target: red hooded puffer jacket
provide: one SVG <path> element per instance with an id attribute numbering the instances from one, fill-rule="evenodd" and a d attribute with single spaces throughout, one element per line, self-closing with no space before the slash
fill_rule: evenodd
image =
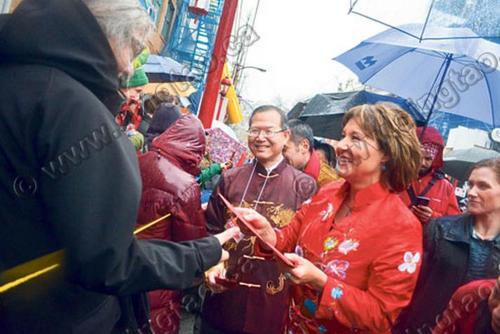
<path id="1" fill-rule="evenodd" d="M 178 241 L 197 239 L 207 235 L 205 221 L 200 201 L 200 188 L 194 177 L 200 173 L 198 166 L 205 152 L 205 139 L 203 127 L 199 120 L 191 115 L 184 115 L 174 123 L 162 134 L 153 141 L 150 151 L 139 157 L 139 162 L 143 186 L 141 201 L 138 218 L 138 225 L 144 225 L 171 212 L 171 217 L 137 235 L 141 239 L 160 239 Z M 162 290 L 149 293 L 152 324 L 155 333 L 177 333 L 180 319 L 180 293 L 175 291 Z"/>
<path id="2" fill-rule="evenodd" d="M 460 212 L 455 194 L 455 188 L 449 181 L 443 178 L 437 180 L 433 186 L 426 192 L 424 196 L 429 198 L 430 201 L 428 206 L 433 210 L 432 218 L 437 218 L 443 216 L 460 214 Z M 422 194 L 422 193 L 432 179 L 434 174 L 444 166 L 443 159 L 444 141 L 438 130 L 432 127 L 427 127 L 424 132 L 424 135 L 422 136 L 423 127 L 419 127 L 416 131 L 421 143 L 432 143 L 437 145 L 440 149 L 433 161 L 430 172 L 423 176 L 421 176 L 411 184 L 417 196 Z M 410 196 L 408 195 L 407 191 L 403 191 L 400 196 L 404 203 L 408 206 L 410 206 L 411 202 Z"/>

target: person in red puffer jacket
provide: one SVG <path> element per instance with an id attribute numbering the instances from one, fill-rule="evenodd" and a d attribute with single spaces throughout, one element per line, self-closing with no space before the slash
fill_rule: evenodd
<path id="1" fill-rule="evenodd" d="M 172 215 L 163 222 L 150 227 L 138 236 L 142 239 L 160 239 L 176 241 L 183 241 L 201 238 L 207 235 L 204 216 L 201 206 L 200 197 L 200 188 L 194 177 L 200 173 L 199 164 L 205 152 L 205 136 L 201 122 L 195 117 L 191 115 L 182 116 L 178 113 L 174 113 L 174 117 L 168 117 L 162 125 L 165 131 L 154 139 L 148 152 L 138 158 L 142 178 L 143 188 L 138 217 L 138 225 L 144 225 L 169 213 Z M 152 325 L 155 333 L 175 333 L 179 331 L 181 296 L 181 291 L 159 290 L 149 293 Z"/>
<path id="2" fill-rule="evenodd" d="M 401 193 L 400 196 L 403 201 L 412 211 L 422 224 L 427 224 L 429 220 L 445 216 L 461 214 L 455 194 L 455 188 L 445 177 L 444 172 L 440 169 L 444 166 L 443 159 L 444 141 L 438 130 L 432 127 L 423 128 L 419 126 L 417 133 L 421 144 L 422 156 L 421 168 L 417 179 L 413 181 L 409 188 Z"/>

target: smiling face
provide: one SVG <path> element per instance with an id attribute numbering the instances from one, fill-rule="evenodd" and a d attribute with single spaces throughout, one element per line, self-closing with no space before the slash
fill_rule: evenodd
<path id="1" fill-rule="evenodd" d="M 346 123 L 343 132 L 343 136 L 342 140 L 338 142 L 336 149 L 337 160 L 337 164 L 336 168 L 340 176 L 352 184 L 360 187 L 364 187 L 380 181 L 381 175 L 381 166 L 386 159 L 384 154 L 380 149 L 378 143 L 373 139 L 369 138 L 359 125 L 357 118 L 353 118 Z"/>
<path id="2" fill-rule="evenodd" d="M 469 178 L 469 190 L 467 195 L 468 201 L 468 212 L 474 215 L 485 215 L 500 211 L 500 185 L 494 171 L 490 168 L 486 167 L 481 167 L 473 170 Z"/>
<path id="3" fill-rule="evenodd" d="M 256 136 L 248 135 L 248 145 L 252 153 L 259 162 L 266 167 L 271 167 L 281 159 L 284 146 L 289 137 L 289 130 L 282 131 L 282 122 L 280 114 L 274 110 L 271 109 L 260 112 L 254 114 L 250 122 L 250 129 L 257 129 L 262 131 Z M 273 134 L 266 137 L 263 132 L 267 130 L 273 132 Z"/>

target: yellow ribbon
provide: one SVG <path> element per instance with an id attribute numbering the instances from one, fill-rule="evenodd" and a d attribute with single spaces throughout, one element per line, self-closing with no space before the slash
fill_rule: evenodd
<path id="1" fill-rule="evenodd" d="M 20 265 L 15 267 L 11 269 L 6 273 L 1 274 L 3 277 L 10 276 L 17 276 L 23 272 L 28 268 L 35 266 L 37 267 L 45 262 L 59 261 L 48 266 L 40 270 L 31 273 L 0 286 L 0 294 L 1 294 L 13 288 L 23 284 L 27 282 L 51 271 L 59 267 L 63 253 L 62 249 L 44 256 Z M 134 235 L 136 235 L 151 227 L 155 225 L 161 221 L 169 217 L 171 214 L 169 213 L 139 228 L 134 231 Z"/>
<path id="2" fill-rule="evenodd" d="M 134 231 L 134 235 L 136 235 L 151 227 L 155 225 L 159 222 L 167 218 L 172 214 L 169 213 L 157 219 L 141 227 L 140 227 Z"/>

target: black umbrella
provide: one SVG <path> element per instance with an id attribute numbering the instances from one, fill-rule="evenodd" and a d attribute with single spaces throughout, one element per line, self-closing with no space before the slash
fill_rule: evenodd
<path id="1" fill-rule="evenodd" d="M 414 106 L 407 101 L 399 97 L 376 94 L 365 90 L 360 91 L 356 91 L 337 93 L 323 94 L 319 94 L 315 96 L 307 102 L 299 102 L 288 114 L 288 119 L 299 118 L 311 126 L 316 136 L 338 140 L 341 136 L 342 128 L 342 120 L 345 112 L 355 106 L 368 103 L 373 104 L 379 102 L 391 102 L 399 105 L 411 115 L 418 125 L 424 125 L 425 119 L 417 110 Z"/>
<path id="2" fill-rule="evenodd" d="M 477 162 L 484 159 L 499 157 L 500 153 L 493 150 L 483 148 L 479 147 L 471 147 L 473 148 L 452 150 L 446 153 L 444 157 L 444 172 L 452 176 L 461 181 L 465 181 L 468 177 L 469 172 L 471 167 Z"/>

